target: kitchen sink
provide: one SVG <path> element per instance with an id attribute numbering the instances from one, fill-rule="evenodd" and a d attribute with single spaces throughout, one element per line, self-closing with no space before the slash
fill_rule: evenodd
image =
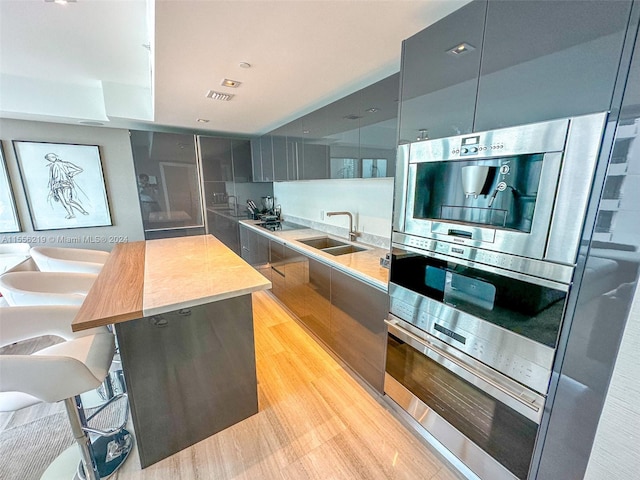
<path id="1" fill-rule="evenodd" d="M 354 253 L 366 250 L 366 249 L 359 247 L 351 245 L 345 245 L 341 246 L 331 247 L 322 249 L 320 250 L 335 256 L 352 253 Z"/>
<path id="2" fill-rule="evenodd" d="M 329 237 L 316 237 L 312 238 L 299 240 L 299 242 L 311 247 L 322 250 L 334 247 L 351 246 L 346 243 Z"/>
<path id="3" fill-rule="evenodd" d="M 359 252 L 367 249 L 356 246 L 328 237 L 316 237 L 312 238 L 299 240 L 299 242 L 316 249 L 335 256 Z"/>

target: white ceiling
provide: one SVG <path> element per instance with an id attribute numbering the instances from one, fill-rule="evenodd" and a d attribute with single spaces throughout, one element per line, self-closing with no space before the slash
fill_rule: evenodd
<path id="1" fill-rule="evenodd" d="M 0 0 L 0 117 L 68 123 L 95 122 L 118 128 L 147 128 L 151 125 L 250 135 L 264 133 L 400 70 L 401 41 L 465 4 L 470 0 L 233 0 L 80 0 L 63 6 L 41 0 Z M 208 89 L 236 95 L 228 103 L 205 98 Z M 243 82 L 237 90 L 219 85 L 223 77 Z M 241 61 L 251 63 L 249 70 L 239 67 Z M 197 123 L 197 118 L 209 119 L 209 123 Z"/>

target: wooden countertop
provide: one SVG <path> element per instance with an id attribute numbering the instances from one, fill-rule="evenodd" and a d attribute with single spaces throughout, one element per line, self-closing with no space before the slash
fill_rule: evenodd
<path id="1" fill-rule="evenodd" d="M 306 254 L 320 261 L 345 272 L 384 291 L 388 291 L 389 269 L 380 266 L 380 258 L 385 256 L 390 250 L 369 245 L 359 242 L 351 242 L 338 236 L 310 228 L 272 232 L 263 228 L 256 226 L 261 221 L 251 220 L 241 220 L 240 223 L 265 236 L 272 238 L 277 241 Z M 298 240 L 320 237 L 327 236 L 354 245 L 365 248 L 365 250 L 359 252 L 334 256 L 322 251 L 306 245 Z"/>
<path id="2" fill-rule="evenodd" d="M 77 331 L 130 320 L 221 300 L 270 288 L 271 283 L 212 235 L 195 236 L 118 244 L 110 255 L 72 324 L 72 330 Z"/>

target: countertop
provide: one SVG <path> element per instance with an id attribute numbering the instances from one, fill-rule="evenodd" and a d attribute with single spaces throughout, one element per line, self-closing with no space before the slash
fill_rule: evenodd
<path id="1" fill-rule="evenodd" d="M 270 288 L 271 283 L 212 235 L 195 236 L 126 243 L 116 245 L 87 296 L 72 324 L 72 330 L 77 331 L 104 325 L 126 321 L 234 297 Z"/>
<path id="2" fill-rule="evenodd" d="M 257 226 L 262 221 L 256 220 L 241 220 L 240 223 L 265 236 L 271 238 L 311 257 L 351 275 L 384 291 L 388 291 L 389 270 L 380 266 L 380 257 L 384 258 L 389 251 L 388 249 L 372 246 L 359 242 L 351 242 L 338 236 L 329 234 L 325 232 L 309 228 L 294 230 L 277 231 L 273 232 Z M 334 238 L 346 243 L 355 245 L 367 249 L 359 252 L 334 256 L 303 244 L 299 240 L 325 236 Z"/>

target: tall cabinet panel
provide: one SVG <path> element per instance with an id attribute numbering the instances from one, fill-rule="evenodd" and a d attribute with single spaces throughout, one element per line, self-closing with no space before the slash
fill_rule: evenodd
<path id="1" fill-rule="evenodd" d="M 401 82 L 402 100 L 400 108 L 400 130 L 399 143 L 405 143 L 428 138 L 439 138 L 472 132 L 481 55 L 486 7 L 486 1 L 474 1 L 404 41 L 403 50 Z M 546 4 L 552 2 L 540 2 Z"/>
<path id="2" fill-rule="evenodd" d="M 146 239 L 203 234 L 204 230 L 200 182 L 195 139 L 194 135 L 140 131 L 131 131 L 130 136 L 135 169 L 138 181 L 139 196 Z"/>
<path id="3" fill-rule="evenodd" d="M 557 0 L 551 1 L 529 0 L 515 1 L 489 0 L 474 130 L 479 131 L 609 110 L 632 0 Z"/>

